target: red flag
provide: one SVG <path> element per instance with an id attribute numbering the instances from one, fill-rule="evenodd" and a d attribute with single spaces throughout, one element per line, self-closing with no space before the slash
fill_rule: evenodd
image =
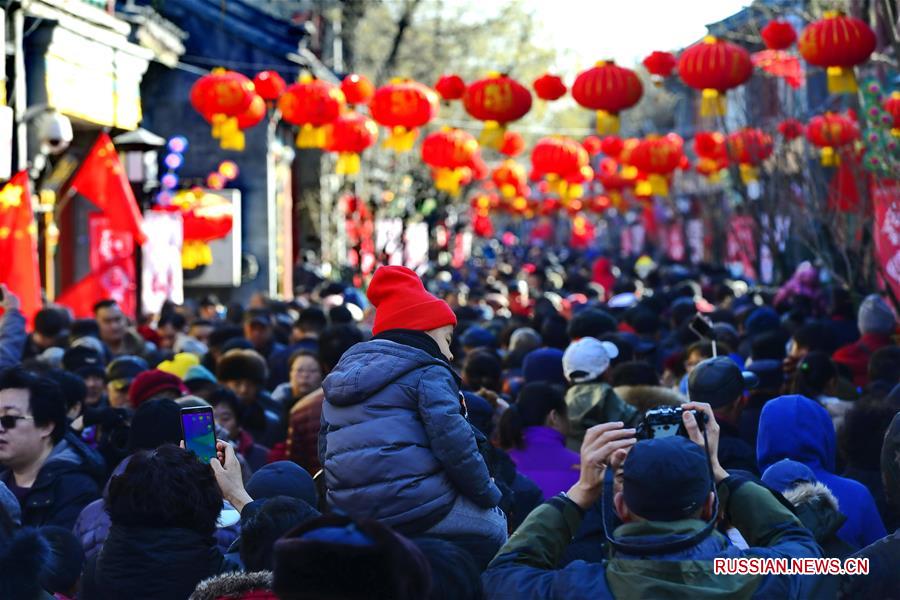
<path id="1" fill-rule="evenodd" d="M 37 231 L 32 209 L 28 175 L 25 170 L 14 175 L 0 191 L 0 258 L 0 282 L 5 283 L 11 292 L 20 298 L 22 312 L 30 325 L 35 314 L 41 307 L 41 287 L 36 236 Z"/>
<path id="2" fill-rule="evenodd" d="M 112 229 L 130 232 L 139 245 L 145 242 L 146 238 L 142 230 L 142 216 L 131 187 L 110 137 L 105 132 L 100 135 L 70 184 L 70 188 L 88 199 L 109 217 Z"/>

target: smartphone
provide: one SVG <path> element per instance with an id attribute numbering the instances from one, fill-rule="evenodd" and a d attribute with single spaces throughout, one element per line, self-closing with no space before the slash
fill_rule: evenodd
<path id="1" fill-rule="evenodd" d="M 217 456 L 216 449 L 215 428 L 213 416 L 213 411 L 211 407 L 182 408 L 181 413 L 183 436 L 186 449 L 194 453 L 201 462 L 208 465 L 211 459 Z"/>
<path id="2" fill-rule="evenodd" d="M 705 340 L 715 340 L 715 335 L 713 325 L 709 319 L 699 313 L 697 313 L 692 319 L 689 324 L 689 328 L 700 337 Z"/>

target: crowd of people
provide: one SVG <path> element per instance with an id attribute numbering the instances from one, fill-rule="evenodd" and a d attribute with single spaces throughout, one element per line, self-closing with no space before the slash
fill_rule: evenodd
<path id="1" fill-rule="evenodd" d="M 363 289 L 308 273 L 291 302 L 256 295 L 245 305 L 205 297 L 133 322 L 112 299 L 97 303 L 93 318 L 75 319 L 61 306 L 46 305 L 27 328 L 15 295 L 3 286 L 0 325 L 0 599 L 450 599 L 727 597 L 756 598 L 900 598 L 900 353 L 896 312 L 890 297 L 822 284 L 816 267 L 804 263 L 781 288 L 757 288 L 714 267 L 616 262 L 587 254 L 517 249 L 472 260 L 459 269 L 381 266 Z M 714 559 L 745 558 L 869 558 L 868 575 L 719 574 Z M 183 443 L 182 410 L 208 406 L 215 417 L 216 456 L 206 464 Z"/>

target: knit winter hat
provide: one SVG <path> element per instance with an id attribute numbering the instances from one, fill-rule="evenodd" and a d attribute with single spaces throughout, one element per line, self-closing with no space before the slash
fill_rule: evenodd
<path id="1" fill-rule="evenodd" d="M 893 312 L 886 302 L 877 294 L 873 294 L 866 297 L 860 306 L 858 314 L 858 328 L 862 334 L 872 333 L 877 334 L 889 334 L 894 331 L 896 324 L 896 320 Z"/>
<path id="2" fill-rule="evenodd" d="M 175 375 L 154 369 L 140 373 L 132 382 L 129 388 L 128 397 L 131 406 L 137 408 L 145 401 L 158 394 L 168 391 L 173 391 L 179 396 L 186 394 L 190 391 L 179 378 Z"/>
<path id="3" fill-rule="evenodd" d="M 181 420 L 181 407 L 173 400 L 161 398 L 145 402 L 136 410 L 132 419 L 128 443 L 130 451 L 147 450 L 153 450 L 164 444 L 177 444 L 183 438 Z"/>
<path id="4" fill-rule="evenodd" d="M 368 289 L 367 296 L 376 309 L 375 321 L 372 332 L 375 336 L 384 331 L 394 329 L 403 329 L 426 331 L 457 323 L 457 318 L 448 304 L 427 292 L 418 276 L 411 269 L 400 266 L 384 266 L 377 269 Z"/>
<path id="5" fill-rule="evenodd" d="M 262 356 L 254 350 L 244 349 L 234 349 L 227 352 L 219 359 L 216 372 L 217 378 L 220 382 L 247 379 L 261 386 L 264 385 L 268 376 L 266 363 Z"/>
<path id="6" fill-rule="evenodd" d="M 176 354 L 171 360 L 162 361 L 157 367 L 158 370 L 173 374 L 183 380 L 185 379 L 188 371 L 191 367 L 199 366 L 200 361 L 197 355 L 185 352 Z"/>
<path id="7" fill-rule="evenodd" d="M 565 386 L 566 382 L 563 371 L 563 351 L 555 348 L 541 348 L 526 355 L 523 361 L 522 373 L 526 383 L 542 381 Z"/>
<path id="8" fill-rule="evenodd" d="M 264 499 L 279 496 L 286 496 L 301 500 L 313 506 L 318 505 L 318 496 L 314 481 L 307 471 L 295 463 L 288 461 L 277 461 L 264 466 L 254 473 L 246 485 L 247 492 L 253 499 Z"/>

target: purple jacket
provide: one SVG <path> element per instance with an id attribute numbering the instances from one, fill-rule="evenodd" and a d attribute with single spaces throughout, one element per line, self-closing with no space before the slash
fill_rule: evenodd
<path id="1" fill-rule="evenodd" d="M 516 465 L 518 471 L 535 482 L 543 492 L 545 499 L 567 490 L 579 480 L 580 458 L 579 454 L 566 448 L 564 435 L 552 428 L 542 426 L 526 427 L 523 433 L 524 449 L 511 449 L 508 453 Z"/>

